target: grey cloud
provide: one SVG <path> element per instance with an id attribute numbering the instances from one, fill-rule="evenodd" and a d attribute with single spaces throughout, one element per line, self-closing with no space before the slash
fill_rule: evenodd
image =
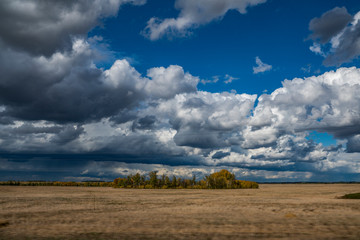
<path id="1" fill-rule="evenodd" d="M 84 0 L 68 1 L 54 1 L 44 0 L 40 1 L 32 0 L 27 0 L 23 1 L 17 0 L 4 0 L 0 2 L 0 38 L 8 45 L 16 49 L 28 52 L 37 55 L 41 55 L 50 56 L 57 51 L 61 51 L 65 49 L 71 49 L 73 37 L 85 37 L 90 29 L 98 25 L 101 18 L 116 15 L 120 5 L 125 3 L 144 4 L 145 0 L 118 0 L 112 1 L 108 0 L 100 1 L 88 1 Z"/>
<path id="2" fill-rule="evenodd" d="M 337 66 L 343 63 L 349 62 L 356 58 L 360 57 L 360 20 L 356 25 L 346 28 L 344 32 L 339 37 L 338 42 L 332 49 L 330 53 L 325 59 L 323 63 L 327 66 Z"/>
<path id="3" fill-rule="evenodd" d="M 226 143 L 222 140 L 221 133 L 219 132 L 213 132 L 202 130 L 196 130 L 196 131 L 192 128 L 181 128 L 177 133 L 174 138 L 174 142 L 178 145 L 181 146 L 187 146 L 195 148 L 217 148 L 226 146 Z"/>
<path id="4" fill-rule="evenodd" d="M 326 43 L 333 37 L 339 33 L 349 24 L 353 17 L 348 13 L 345 7 L 338 8 L 340 7 L 335 7 L 335 8 L 326 12 L 319 18 L 315 18 L 310 21 L 309 26 L 309 30 L 313 32 L 310 36 L 313 40 L 319 39 L 321 43 Z"/>
<path id="5" fill-rule="evenodd" d="M 148 115 L 144 117 L 137 120 L 133 122 L 132 129 L 133 131 L 137 129 L 145 130 L 150 130 L 154 128 L 155 126 L 156 121 L 157 121 L 156 117 L 151 115 Z"/>
<path id="6" fill-rule="evenodd" d="M 278 161 L 289 164 L 293 165 L 294 162 L 299 163 L 303 162 L 306 163 L 314 163 L 325 160 L 333 150 L 327 149 L 311 140 L 306 139 L 304 135 L 301 134 L 297 135 L 284 135 L 279 137 L 273 145 L 268 147 L 250 150 L 248 152 L 250 158 L 255 160 L 270 161 Z"/>
<path id="7" fill-rule="evenodd" d="M 20 153 L 27 152 L 27 153 L 34 152 L 40 152 L 40 153 L 72 151 L 78 149 L 74 144 L 72 150 L 62 149 L 62 145 L 66 144 L 77 139 L 82 134 L 84 129 L 80 126 L 54 124 L 50 122 L 40 121 L 29 122 L 31 121 L 23 122 L 18 121 L 10 125 L 0 125 L 0 131 L 1 151 L 6 152 L 16 152 Z"/>
<path id="8" fill-rule="evenodd" d="M 314 32 L 309 37 L 313 39 L 314 43 L 310 48 L 311 51 L 324 57 L 323 65 L 327 66 L 339 66 L 346 62 L 350 62 L 360 56 L 360 11 L 355 16 L 351 16 L 344 7 L 340 8 L 337 7 L 321 15 L 321 18 L 315 18 L 310 23 L 309 29 Z M 324 49 L 330 49 L 327 51 Z"/>
<path id="9" fill-rule="evenodd" d="M 191 0 L 177 0 L 175 3 L 175 8 L 180 10 L 180 15 L 176 18 L 168 18 L 162 20 L 154 17 L 149 20 L 143 34 L 151 40 L 156 40 L 166 35 L 170 38 L 174 36 L 187 36 L 189 29 L 198 27 L 199 26 L 210 22 L 216 19 L 222 18 L 228 11 L 234 9 L 242 14 L 246 13 L 248 7 L 254 6 L 266 2 L 266 0 L 210 0 L 212 1 L 204 0 L 199 0 L 195 1 Z"/>
<path id="10" fill-rule="evenodd" d="M 184 101 L 183 107 L 186 108 L 200 108 L 205 106 L 207 104 L 200 98 L 195 97 L 188 99 L 185 103 Z"/>
<path id="11" fill-rule="evenodd" d="M 11 132 L 11 134 L 17 134 L 21 135 L 26 134 L 34 134 L 45 133 L 56 134 L 60 132 L 62 128 L 61 126 L 47 126 L 37 127 L 32 124 L 27 122 L 18 127 L 13 128 Z"/>
<path id="12" fill-rule="evenodd" d="M 0 66 L 0 71 L 5 73 L 0 81 L 0 100 L 5 106 L 5 110 L 0 114 L 26 120 L 48 120 L 60 122 L 76 122 L 97 119 L 115 114 L 121 109 L 133 107 L 146 96 L 136 84 L 142 81 L 139 74 L 124 60 L 115 62 L 111 69 L 104 72 L 91 66 L 92 51 L 86 42 L 79 40 L 74 43 L 73 50 L 69 53 L 58 53 L 49 58 L 33 58 L 25 54 L 19 54 L 12 51 L 0 53 L 4 64 Z M 111 84 L 116 77 L 116 85 Z"/>
<path id="13" fill-rule="evenodd" d="M 33 57 L 25 53 L 21 53 L 8 49 L 0 53 L 0 59 L 4 64 L 0 65 L 0 71 L 4 73 L 0 81 L 0 102 L 5 107 L 0 115 L 5 122 L 5 116 L 26 120 L 46 120 L 60 122 L 80 122 L 98 120 L 104 117 L 113 117 L 118 116 L 118 121 L 128 115 L 128 119 L 133 118 L 130 113 L 132 109 L 146 99 L 171 98 L 177 94 L 185 92 L 194 92 L 199 79 L 186 72 L 180 66 L 173 66 L 149 69 L 148 75 L 153 79 L 143 77 L 125 60 L 116 60 L 109 70 L 104 70 L 94 67 L 92 62 L 96 54 L 89 43 L 84 40 L 75 40 L 71 52 L 56 53 L 49 57 Z M 119 117 L 120 112 L 125 115 Z M 125 108 L 128 113 L 124 113 Z"/>
<path id="14" fill-rule="evenodd" d="M 162 101 L 154 111 L 156 112 L 161 108 L 162 114 L 166 113 L 166 117 L 169 117 L 169 122 L 172 128 L 177 130 L 174 140 L 179 146 L 188 146 L 200 148 L 209 148 L 229 146 L 234 139 L 234 135 L 246 126 L 248 117 L 253 107 L 256 96 L 252 95 L 227 93 L 217 93 L 213 94 L 205 92 L 198 92 L 195 94 L 187 94 L 177 95 L 175 98 L 168 101 Z"/>
<path id="15" fill-rule="evenodd" d="M 360 134 L 356 135 L 348 139 L 347 148 L 347 152 L 352 153 L 356 152 L 360 152 L 360 135 L 358 135 Z"/>
<path id="16" fill-rule="evenodd" d="M 73 126 L 67 125 L 57 134 L 52 138 L 51 139 L 50 141 L 56 144 L 64 145 L 65 144 L 77 139 L 83 132 L 84 134 L 84 128 L 80 126 Z"/>
<path id="17" fill-rule="evenodd" d="M 225 157 L 230 155 L 230 153 L 228 152 L 219 151 L 214 154 L 212 156 L 213 159 L 221 159 Z"/>

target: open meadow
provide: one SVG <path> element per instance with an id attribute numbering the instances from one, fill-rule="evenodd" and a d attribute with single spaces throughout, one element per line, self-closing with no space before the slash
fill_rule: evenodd
<path id="1" fill-rule="evenodd" d="M 260 189 L 241 189 L 207 190 L 185 189 L 118 189 L 107 187 L 60 187 L 0 186 L 0 239 L 360 239 L 360 199 L 340 199 L 336 198 L 348 193 L 360 192 L 360 184 L 260 184 Z"/>

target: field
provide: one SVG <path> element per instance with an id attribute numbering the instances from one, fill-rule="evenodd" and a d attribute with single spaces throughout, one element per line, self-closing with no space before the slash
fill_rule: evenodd
<path id="1" fill-rule="evenodd" d="M 261 184 L 259 189 L 214 190 L 176 189 L 118 189 L 103 187 L 44 187 L 0 186 L 0 239 L 360 239 L 360 201 L 355 199 L 342 199 L 336 198 L 348 193 L 360 192 L 360 184 Z"/>

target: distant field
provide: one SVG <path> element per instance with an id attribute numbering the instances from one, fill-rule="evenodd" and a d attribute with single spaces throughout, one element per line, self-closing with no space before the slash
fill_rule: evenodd
<path id="1" fill-rule="evenodd" d="M 360 201 L 356 199 L 338 199 L 344 194 L 360 192 L 360 184 L 261 184 L 259 189 L 213 190 L 190 190 L 172 189 L 168 190 L 71 187 L 44 187 L 0 186 L 0 239 L 270 239 L 360 239 Z"/>

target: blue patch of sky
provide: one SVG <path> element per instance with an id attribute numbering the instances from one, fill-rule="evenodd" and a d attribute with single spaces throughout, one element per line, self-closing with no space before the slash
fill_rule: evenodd
<path id="1" fill-rule="evenodd" d="M 333 136 L 325 132 L 323 132 L 311 131 L 307 137 L 307 139 L 312 140 L 317 143 L 322 143 L 323 146 L 327 146 L 336 145 L 337 143 Z"/>

